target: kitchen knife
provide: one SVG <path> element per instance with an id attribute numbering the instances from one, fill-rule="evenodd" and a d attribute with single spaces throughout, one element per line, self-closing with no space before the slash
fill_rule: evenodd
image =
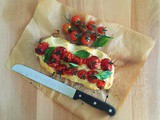
<path id="1" fill-rule="evenodd" d="M 69 97 L 75 100 L 80 99 L 82 100 L 93 107 L 98 109 L 101 110 L 105 111 L 111 116 L 113 116 L 114 115 L 116 111 L 113 106 L 110 105 L 102 101 L 87 94 L 78 90 L 67 85 L 52 78 L 30 68 L 20 64 L 15 64 L 17 65 L 12 66 L 12 70 L 24 76 L 45 86 L 61 93 L 68 96 Z"/>

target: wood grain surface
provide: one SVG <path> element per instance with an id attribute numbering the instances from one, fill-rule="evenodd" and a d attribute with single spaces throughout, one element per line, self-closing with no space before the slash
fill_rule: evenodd
<path id="1" fill-rule="evenodd" d="M 58 0 L 67 5 L 84 12 L 95 16 L 101 18 L 124 25 L 140 32 L 149 36 L 153 38 L 157 41 L 156 45 L 151 54 L 149 58 L 141 70 L 141 74 L 135 84 L 128 96 L 124 104 L 115 117 L 113 117 L 113 120 L 160 120 L 160 94 L 159 90 L 160 84 L 160 66 L 160 49 L 159 42 L 160 44 L 159 17 L 159 0 Z M 45 95 L 40 91 L 35 88 L 30 84 L 12 72 L 5 68 L 5 63 L 8 58 L 10 53 L 14 47 L 23 31 L 25 27 L 33 15 L 37 4 L 39 0 L 0 0 L 0 49 L 1 47 L 0 54 L 1 57 L 0 62 L 0 120 L 82 120 L 54 102 Z"/>

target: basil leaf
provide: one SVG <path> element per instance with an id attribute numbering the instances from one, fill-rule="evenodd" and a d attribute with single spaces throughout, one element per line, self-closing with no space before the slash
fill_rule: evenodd
<path id="1" fill-rule="evenodd" d="M 110 71 L 104 71 L 100 73 L 95 75 L 97 78 L 101 80 L 106 79 L 111 76 L 112 72 Z"/>
<path id="2" fill-rule="evenodd" d="M 108 41 L 110 37 L 104 36 L 105 35 L 101 36 L 100 37 L 97 41 L 96 40 L 93 44 L 93 47 L 101 47 L 105 45 Z"/>
<path id="3" fill-rule="evenodd" d="M 74 68 L 80 66 L 77 64 L 73 63 L 69 63 L 70 67 L 70 68 Z"/>
<path id="4" fill-rule="evenodd" d="M 50 61 L 49 60 L 52 53 L 55 48 L 56 47 L 48 47 L 46 51 L 45 50 L 45 55 L 44 62 Z"/>
<path id="5" fill-rule="evenodd" d="M 73 53 L 74 55 L 79 57 L 82 58 L 88 58 L 90 55 L 90 53 L 85 50 L 81 50 L 77 51 Z"/>

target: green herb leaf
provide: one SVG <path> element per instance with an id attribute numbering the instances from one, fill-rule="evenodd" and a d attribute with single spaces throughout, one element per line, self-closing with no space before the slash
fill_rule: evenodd
<path id="1" fill-rule="evenodd" d="M 45 51 L 45 55 L 44 62 L 47 62 L 49 60 L 52 53 L 55 48 L 56 47 L 47 47 L 49 48 Z"/>
<path id="2" fill-rule="evenodd" d="M 105 45 L 108 41 L 110 37 L 104 36 L 105 35 L 101 36 L 100 37 L 97 41 L 96 40 L 93 44 L 93 47 L 101 47 Z"/>
<path id="3" fill-rule="evenodd" d="M 70 68 L 74 68 L 80 66 L 77 64 L 73 63 L 69 63 Z"/>
<path id="4" fill-rule="evenodd" d="M 95 75 L 97 78 L 101 80 L 106 79 L 111 76 L 112 72 L 110 71 L 104 71 L 100 73 Z"/>
<path id="5" fill-rule="evenodd" d="M 85 50 L 81 50 L 77 51 L 73 53 L 74 55 L 79 57 L 82 58 L 88 58 L 90 55 L 90 53 Z"/>

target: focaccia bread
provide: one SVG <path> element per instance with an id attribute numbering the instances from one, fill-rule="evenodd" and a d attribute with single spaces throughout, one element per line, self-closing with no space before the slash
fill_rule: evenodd
<path id="1" fill-rule="evenodd" d="M 61 77 L 65 78 L 77 83 L 81 84 L 90 89 L 94 90 L 107 89 L 111 88 L 111 87 L 113 83 L 114 70 L 114 66 L 111 61 L 111 58 L 106 55 L 106 54 L 99 50 L 90 48 L 85 46 L 78 46 L 67 41 L 62 38 L 58 38 L 54 37 L 50 37 L 45 39 L 36 47 L 35 51 L 38 58 L 39 58 L 40 64 L 47 72 L 52 73 L 50 74 L 55 73 L 61 75 Z"/>

